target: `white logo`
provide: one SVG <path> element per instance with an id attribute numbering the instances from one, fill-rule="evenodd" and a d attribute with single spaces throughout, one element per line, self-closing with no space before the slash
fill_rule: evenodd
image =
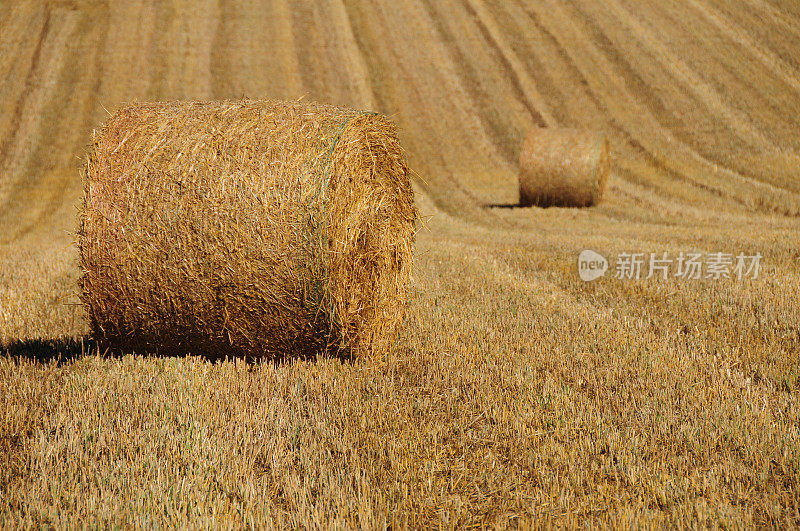
<path id="1" fill-rule="evenodd" d="M 587 282 L 595 280 L 605 275 L 609 267 L 609 263 L 605 257 L 591 250 L 584 250 L 579 254 L 578 261 L 578 272 L 581 279 Z"/>

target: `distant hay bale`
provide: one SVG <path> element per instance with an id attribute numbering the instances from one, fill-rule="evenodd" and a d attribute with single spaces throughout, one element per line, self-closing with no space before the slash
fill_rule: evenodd
<path id="1" fill-rule="evenodd" d="M 601 133 L 578 129 L 536 128 L 529 133 L 523 145 L 520 160 L 520 205 L 525 206 L 550 206 L 585 207 L 595 205 L 602 199 L 610 170 L 608 139 Z"/>
<path id="2" fill-rule="evenodd" d="M 309 356 L 324 350 L 364 355 L 394 340 L 403 318 L 411 270 L 417 213 L 404 155 L 392 123 L 380 115 L 299 102 L 245 101 L 241 102 L 184 102 L 135 104 L 115 114 L 95 136 L 86 167 L 84 201 L 80 214 L 79 242 L 82 266 L 81 292 L 94 336 L 113 347 L 255 357 Z"/>

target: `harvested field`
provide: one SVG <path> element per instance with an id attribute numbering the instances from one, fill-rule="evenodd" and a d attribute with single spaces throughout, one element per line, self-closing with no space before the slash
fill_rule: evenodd
<path id="1" fill-rule="evenodd" d="M 122 2 L 25 0 L 0 3 L 0 516 L 3 525 L 129 525 L 443 527 L 539 525 L 789 527 L 800 526 L 800 104 L 800 7 L 782 0 L 605 1 L 395 0 L 332 2 Z M 397 124 L 423 226 L 417 236 L 408 313 L 398 341 L 369 360 L 313 359 L 248 363 L 238 358 L 216 361 L 189 349 L 177 356 L 109 355 L 87 338 L 91 324 L 80 303 L 77 213 L 83 192 L 80 171 L 95 130 L 131 101 L 238 100 L 244 98 L 318 102 L 381 113 Z M 605 130 L 614 162 L 603 200 L 591 208 L 518 208 L 520 146 L 532 127 Z M 585 249 L 609 259 L 606 276 L 585 283 L 575 262 Z M 760 257 L 759 269 L 736 269 L 738 257 Z M 702 275 L 686 274 L 695 254 L 703 259 Z M 670 270 L 648 268 L 668 256 Z"/>

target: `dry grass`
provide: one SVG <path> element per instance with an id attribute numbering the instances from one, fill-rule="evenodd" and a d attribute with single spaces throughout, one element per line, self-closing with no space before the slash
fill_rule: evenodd
<path id="1" fill-rule="evenodd" d="M 791 303 L 770 309 L 754 301 L 744 317 L 732 307 L 755 294 L 774 299 L 779 286 L 766 282 L 743 289 L 733 283 L 701 285 L 712 294 L 702 306 L 693 306 L 694 288 L 655 281 L 632 286 L 621 281 L 602 289 L 587 290 L 558 262 L 511 234 L 498 243 L 495 231 L 480 231 L 467 243 L 427 236 L 420 241 L 422 255 L 407 331 L 399 345 L 377 361 L 353 362 L 325 359 L 283 363 L 211 362 L 203 358 L 98 357 L 90 345 L 85 357 L 79 345 L 16 345 L 2 363 L 4 438 L 13 448 L 3 493 L 6 515 L 31 523 L 182 523 L 230 524 L 410 526 L 618 523 L 648 522 L 673 525 L 795 522 L 800 470 L 797 391 L 800 381 L 797 363 L 783 356 L 798 340 L 768 322 L 788 322 Z M 583 298 L 550 295 L 550 277 L 563 278 L 567 292 L 583 293 Z M 33 361 L 32 356 L 59 352 L 74 356 L 62 364 Z M 647 314 L 635 315 L 629 306 L 638 296 L 654 300 Z M 460 227 L 435 221 L 432 229 L 458 235 Z M 796 276 L 784 280 L 800 287 Z M 752 335 L 733 335 L 750 328 Z"/>
<path id="2" fill-rule="evenodd" d="M 168 353 L 188 351 L 274 357 L 312 355 L 319 351 L 346 352 L 361 357 L 394 342 L 404 314 L 413 255 L 416 209 L 405 159 L 392 124 L 381 116 L 310 103 L 267 101 L 207 103 L 183 102 L 132 105 L 115 114 L 95 137 L 86 170 L 85 196 L 80 218 L 81 288 L 93 336 L 111 348 Z"/>
<path id="3" fill-rule="evenodd" d="M 609 141 L 603 134 L 586 130 L 566 129 L 534 128 L 528 135 L 521 149 L 519 186 L 520 190 L 520 205 L 525 206 L 538 206 L 587 207 L 596 205 L 603 198 L 611 168 L 609 157 Z"/>
<path id="4" fill-rule="evenodd" d="M 337 2 L 229 2 L 159 3 L 41 2 L 0 2 L 0 343 L 0 525 L 44 523 L 147 525 L 324 526 L 421 526 L 796 527 L 800 524 L 800 295 L 800 254 L 797 237 L 800 190 L 792 162 L 800 151 L 797 52 L 800 47 L 800 10 L 790 2 L 573 0 L 542 2 L 380 0 Z M 84 339 L 90 328 L 79 304 L 75 214 L 82 192 L 78 166 L 92 133 L 123 101 L 301 97 L 352 108 L 373 108 L 392 117 L 415 172 L 415 199 L 428 228 L 418 235 L 409 312 L 400 342 L 369 360 L 213 361 L 203 356 L 104 355 Z M 517 205 L 519 146 L 531 126 L 594 128 L 608 131 L 615 163 L 605 199 L 593 209 L 481 208 L 486 203 Z M 587 285 L 576 277 L 575 258 L 586 248 L 612 258 L 619 252 L 761 252 L 763 270 L 756 280 L 598 280 Z"/>

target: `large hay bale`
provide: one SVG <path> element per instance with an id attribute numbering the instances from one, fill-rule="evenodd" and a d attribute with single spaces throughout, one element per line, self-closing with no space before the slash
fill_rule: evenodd
<path id="1" fill-rule="evenodd" d="M 245 101 L 148 103 L 129 106 L 111 117 L 94 139 L 86 170 L 84 202 L 80 214 L 79 241 L 83 271 L 81 290 L 94 336 L 113 347 L 222 355 L 281 357 L 311 355 L 324 350 L 363 355 L 394 340 L 403 317 L 411 271 L 417 213 L 406 163 L 393 125 L 381 115 L 297 102 Z"/>
<path id="2" fill-rule="evenodd" d="M 610 170 L 609 147 L 607 138 L 601 133 L 578 129 L 556 128 L 535 128 L 528 135 L 521 150 L 519 188 L 520 192 L 520 205 L 525 206 L 550 206 L 585 207 L 595 205 L 602 199 Z"/>

